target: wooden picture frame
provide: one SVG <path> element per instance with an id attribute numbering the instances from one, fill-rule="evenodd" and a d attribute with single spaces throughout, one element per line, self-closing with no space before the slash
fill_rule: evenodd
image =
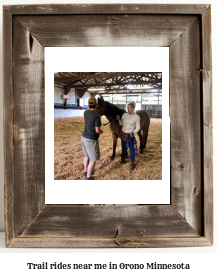
<path id="1" fill-rule="evenodd" d="M 211 5 L 205 5 L 94 4 L 73 5 L 34 5 L 4 6 L 4 127 L 5 179 L 5 203 L 6 247 L 59 247 L 63 248 L 80 247 L 156 247 L 207 246 L 213 244 L 213 205 L 212 118 L 212 85 L 211 40 Z M 170 107 L 171 129 L 171 205 L 98 206 L 76 205 L 45 205 L 44 199 L 45 183 L 45 119 L 44 98 L 45 94 L 44 83 L 44 49 L 48 46 L 96 46 L 100 47 L 109 46 L 157 46 L 170 48 Z"/>

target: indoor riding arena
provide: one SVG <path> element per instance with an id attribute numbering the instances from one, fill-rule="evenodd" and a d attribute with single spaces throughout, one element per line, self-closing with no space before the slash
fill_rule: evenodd
<path id="1" fill-rule="evenodd" d="M 161 147 L 162 141 L 162 77 L 161 73 L 155 72 L 134 73 L 118 72 L 107 73 L 67 72 L 59 72 L 54 74 L 54 180 L 83 180 L 84 169 L 83 162 L 84 157 L 81 142 L 81 136 L 84 130 L 84 119 L 83 115 L 84 111 L 88 109 L 88 99 L 91 97 L 103 97 L 104 101 L 108 102 L 125 110 L 129 102 L 135 101 L 136 105 L 135 111 L 140 110 L 145 110 L 150 117 L 150 123 L 146 147 L 141 154 L 139 149 L 140 145 L 140 141 L 137 133 L 135 136 L 137 143 L 137 153 L 135 157 L 135 166 L 134 170 L 130 170 L 130 155 L 126 160 L 126 164 L 121 164 L 121 140 L 118 138 L 116 150 L 116 155 L 112 161 L 111 157 L 113 150 L 113 139 L 109 121 L 105 115 L 101 116 L 103 134 L 99 136 L 100 154 L 100 161 L 97 162 L 92 177 L 96 180 L 162 180 L 162 151 Z"/>

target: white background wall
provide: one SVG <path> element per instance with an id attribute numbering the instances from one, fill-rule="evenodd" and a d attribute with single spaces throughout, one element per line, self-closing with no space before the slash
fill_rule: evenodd
<path id="1" fill-rule="evenodd" d="M 65 90 L 61 88 L 55 87 L 54 88 L 54 103 L 64 104 L 63 94 L 65 94 Z M 69 99 L 67 101 L 68 104 L 75 104 L 75 90 L 73 89 L 71 89 L 68 94 L 69 95 Z"/>
<path id="2" fill-rule="evenodd" d="M 59 108 L 61 109 L 54 109 L 54 118 L 58 118 L 75 117 L 83 116 L 83 114 L 85 110 L 75 109 L 63 109 Z M 64 89 L 54 87 L 54 103 L 63 104 L 64 104 L 63 96 L 64 92 Z M 69 98 L 67 101 L 67 104 L 78 104 L 76 103 L 75 102 L 75 90 L 73 89 L 71 89 L 69 93 L 68 92 Z M 88 105 L 88 99 L 90 96 L 90 95 L 87 91 L 82 98 L 84 101 L 84 105 Z M 51 99 L 51 105 L 53 105 L 52 98 Z"/>
<path id="3" fill-rule="evenodd" d="M 64 92 L 64 89 L 59 88 L 55 87 L 54 88 L 54 103 L 64 104 L 63 96 Z M 52 98 L 51 99 L 51 103 L 53 103 Z M 70 100 L 71 102 L 71 97 Z"/>
<path id="4" fill-rule="evenodd" d="M 79 117 L 83 116 L 85 110 L 75 109 L 54 109 L 54 118 L 60 118 L 75 117 Z"/>
<path id="5" fill-rule="evenodd" d="M 217 61 L 216 56 L 217 50 L 217 41 L 216 37 L 217 31 L 217 7 L 216 0 L 206 0 L 186 1 L 178 0 L 180 1 L 159 0 L 155 1 L 153 0 L 149 0 L 145 1 L 137 0 L 136 3 L 151 3 L 166 4 L 164 3 L 175 4 L 212 4 L 212 22 L 213 44 L 213 104 L 214 108 L 217 104 L 217 99 L 215 94 L 217 87 L 217 80 L 215 77 L 217 73 L 216 66 L 217 68 Z M 152 249 L 132 250 L 127 249 L 123 250 L 119 249 L 119 252 L 126 252 L 137 253 L 135 255 L 137 259 L 141 258 L 140 253 L 146 253 L 144 252 L 153 253 L 187 253 L 211 253 L 216 252 L 216 242 L 214 247 L 194 248 L 184 248 L 162 249 Z M 3 145 L 3 112 L 1 112 L 0 115 L 0 231 L 4 231 L 4 184 Z M 198 277 L 205 277 L 200 275 L 200 269 L 205 262 L 205 267 L 207 264 L 207 274 L 209 273 L 209 269 L 211 266 L 211 261 L 214 257 L 213 253 L 213 257 L 207 256 L 199 256 L 200 260 L 202 260 L 201 266 L 199 264 L 195 266 L 195 269 L 192 269 L 193 273 L 198 273 Z M 133 4 L 133 1 L 122 0 L 114 1 L 108 0 L 104 1 L 84 0 L 85 1 L 77 0 L 76 1 L 70 0 L 64 0 L 64 3 L 129 3 Z M 0 0 L 0 5 L 7 5 L 30 4 L 30 1 L 26 0 Z M 3 84 L 2 75 L 3 67 L 2 69 L 2 62 L 0 65 L 0 111 L 3 111 L 3 91 L 2 84 Z M 216 164 L 216 149 L 214 144 L 214 189 L 217 185 L 216 178 L 216 170 L 215 172 Z M 216 109 L 213 108 L 214 128 L 214 143 L 216 140 Z M 31 1 L 31 4 L 41 4 L 50 3 L 51 1 L 45 1 L 38 0 L 36 1 Z M 191 254 L 184 254 L 186 255 L 181 257 L 185 260 L 192 260 L 196 255 L 192 256 Z M 190 275 L 184 273 L 177 276 L 179 277 L 193 277 L 193 274 Z M 1 39 L 0 48 L 0 59 L 2 59 L 2 39 Z M 53 2 L 58 4 L 62 1 L 56 0 L 52 0 L 52 4 Z M 93 252 L 104 252 L 103 250 L 90 250 Z M 75 252 L 85 252 L 85 250 L 76 250 Z M 2 25 L 2 14 L 0 14 L 0 21 Z M 215 198 L 216 202 L 216 194 L 217 190 L 214 190 Z M 169 259 L 174 258 L 175 257 L 170 254 Z M 2 28 L 0 28 L 0 33 L 2 38 Z M 64 252 L 73 252 L 70 250 L 64 250 Z M 176 254 L 176 258 L 180 258 L 180 257 L 179 254 Z M 214 274 L 209 277 L 215 277 L 216 273 Z M 37 249 L 31 252 L 39 252 Z M 215 205 L 215 216 L 217 213 Z M 215 233 L 216 231 L 216 221 L 215 222 Z M 12 252 L 22 252 L 18 250 Z M 109 249 L 104 251 L 109 253 Z M 110 252 L 114 252 L 114 250 L 110 250 Z M 134 272 L 129 272 L 135 275 Z M 216 261 L 216 253 L 215 255 L 215 259 Z M 156 254 L 155 258 L 158 256 Z"/>

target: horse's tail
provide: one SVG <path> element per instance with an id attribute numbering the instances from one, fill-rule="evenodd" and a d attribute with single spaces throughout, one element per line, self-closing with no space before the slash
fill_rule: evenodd
<path id="1" fill-rule="evenodd" d="M 145 126 L 146 136 L 143 129 L 143 137 L 145 134 L 145 138 L 142 140 L 144 140 L 143 143 L 143 147 L 145 150 L 148 138 L 148 134 L 150 125 L 150 117 L 147 112 L 145 112 L 147 117 L 146 120 L 146 128 Z"/>

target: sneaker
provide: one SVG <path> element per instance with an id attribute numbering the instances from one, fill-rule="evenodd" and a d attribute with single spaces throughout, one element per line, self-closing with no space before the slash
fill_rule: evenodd
<path id="1" fill-rule="evenodd" d="M 83 178 L 87 178 L 87 173 L 86 171 L 83 175 Z M 93 176 L 94 172 L 94 170 L 92 173 Z"/>
<path id="2" fill-rule="evenodd" d="M 95 180 L 91 177 L 87 178 L 86 176 L 86 180 Z"/>

